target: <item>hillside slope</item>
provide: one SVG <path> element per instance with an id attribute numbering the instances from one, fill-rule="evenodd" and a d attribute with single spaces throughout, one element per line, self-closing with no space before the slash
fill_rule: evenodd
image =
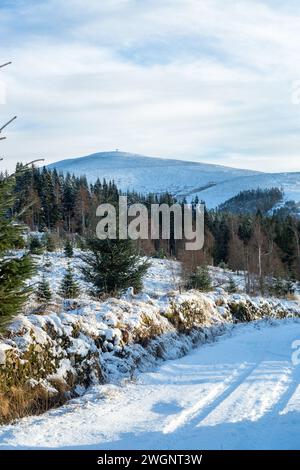
<path id="1" fill-rule="evenodd" d="M 167 191 L 171 192 L 175 195 L 192 195 L 203 190 L 204 188 L 235 179 L 260 174 L 250 170 L 244 170 L 211 164 L 190 162 L 170 159 L 155 158 L 115 151 L 116 152 L 105 152 L 93 154 L 85 157 L 63 160 L 49 166 L 49 168 L 55 168 L 59 171 L 73 173 L 78 176 L 85 174 L 90 182 L 94 182 L 98 177 L 102 180 L 104 178 L 115 181 L 118 186 L 123 190 L 132 189 L 142 193 L 146 193 L 150 192 L 161 193 Z"/>
<path id="2" fill-rule="evenodd" d="M 250 189 L 278 187 L 283 189 L 288 200 L 300 201 L 300 173 L 264 173 L 204 163 L 191 162 L 171 159 L 155 158 L 115 151 L 97 153 L 84 157 L 62 160 L 50 165 L 49 168 L 55 168 L 59 171 L 73 173 L 78 176 L 85 174 L 90 182 L 95 182 L 97 178 L 110 180 L 114 180 L 122 190 L 133 189 L 141 193 L 155 192 L 160 193 L 167 191 L 180 198 L 185 197 L 190 200 L 197 195 L 204 200 L 209 208 L 213 208 L 224 202 L 241 191 Z"/>
<path id="3" fill-rule="evenodd" d="M 233 181 L 228 181 L 222 182 L 212 188 L 209 188 L 203 191 L 199 195 L 206 203 L 208 207 L 212 207 L 213 208 L 219 205 L 238 194 L 240 191 L 250 190 L 259 188 L 264 189 L 275 187 L 283 189 L 285 196 L 285 200 L 293 200 L 299 203 L 300 199 L 300 173 L 263 173 L 263 174 L 244 176 L 246 177 L 237 178 Z"/>

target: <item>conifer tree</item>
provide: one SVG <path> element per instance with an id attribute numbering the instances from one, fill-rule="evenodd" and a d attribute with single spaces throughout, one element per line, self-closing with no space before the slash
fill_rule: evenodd
<path id="1" fill-rule="evenodd" d="M 36 297 L 38 301 L 43 302 L 47 302 L 51 300 L 52 295 L 51 291 L 50 286 L 44 274 L 42 277 L 42 278 L 38 284 L 36 293 Z"/>
<path id="2" fill-rule="evenodd" d="M 67 239 L 65 244 L 64 251 L 66 257 L 68 258 L 72 258 L 74 254 L 72 242 L 71 243 L 70 239 Z"/>
<path id="3" fill-rule="evenodd" d="M 149 266 L 147 261 L 142 260 L 133 241 L 129 239 L 123 240 L 117 238 L 113 240 L 109 239 L 102 240 L 94 238 L 87 240 L 87 247 L 89 252 L 83 255 L 82 258 L 86 265 L 81 268 L 86 281 L 94 284 L 94 289 L 93 294 L 100 296 L 107 293 L 112 294 L 117 294 L 126 288 L 133 287 L 137 293 L 142 287 L 142 279 Z"/>
<path id="4" fill-rule="evenodd" d="M 65 275 L 62 280 L 59 293 L 63 298 L 68 299 L 78 297 L 80 290 L 78 284 L 74 278 L 73 271 L 70 265 L 69 264 Z"/>
<path id="5" fill-rule="evenodd" d="M 49 252 L 54 252 L 56 247 L 55 241 L 53 236 L 52 234 L 48 234 L 46 238 L 46 250 Z"/>
<path id="6" fill-rule="evenodd" d="M 207 266 L 199 266 L 194 273 L 192 273 L 188 282 L 188 287 L 190 288 L 199 290 L 204 292 L 208 291 L 212 288 L 211 279 Z"/>
<path id="7" fill-rule="evenodd" d="M 45 255 L 47 256 L 45 256 L 43 264 L 44 268 L 49 271 L 51 269 L 52 265 L 51 259 L 50 258 L 48 254 Z"/>
<path id="8" fill-rule="evenodd" d="M 286 280 L 281 278 L 276 278 L 273 282 L 271 287 L 271 291 L 274 296 L 281 297 L 285 297 L 287 296 L 295 293 L 295 286 L 292 280 L 290 279 Z"/>
<path id="9" fill-rule="evenodd" d="M 28 298 L 29 294 L 31 290 L 28 286 L 27 281 L 33 275 L 34 269 L 34 265 L 29 254 L 26 253 L 21 256 L 15 256 L 12 250 L 19 247 L 22 243 L 22 238 L 25 230 L 24 226 L 18 223 L 16 216 L 12 217 L 12 208 L 15 200 L 14 193 L 15 175 L 4 176 L 0 181 L 0 325 L 7 323 L 13 316 L 17 315 Z"/>
<path id="10" fill-rule="evenodd" d="M 43 244 L 38 236 L 34 236 L 30 238 L 29 245 L 29 250 L 31 254 L 38 255 L 42 254 L 44 248 Z"/>
<path id="11" fill-rule="evenodd" d="M 16 174 L 11 175 L 1 173 L 0 184 L 0 327 L 3 327 L 11 319 L 20 312 L 22 307 L 27 300 L 31 290 L 28 285 L 28 279 L 34 274 L 34 265 L 29 254 L 25 253 L 21 256 L 16 256 L 12 251 L 24 245 L 24 237 L 25 227 L 17 221 L 18 215 L 14 215 L 13 207 L 16 202 L 14 192 L 16 181 Z M 0 133 L 12 122 L 16 119 L 16 115 L 0 128 Z M 0 68 L 10 64 L 10 62 L 0 65 Z M 0 137 L 1 140 L 6 137 Z"/>
<path id="12" fill-rule="evenodd" d="M 236 293 L 237 291 L 237 286 L 235 282 L 233 277 L 231 275 L 229 278 L 227 291 L 229 292 L 227 293 Z"/>

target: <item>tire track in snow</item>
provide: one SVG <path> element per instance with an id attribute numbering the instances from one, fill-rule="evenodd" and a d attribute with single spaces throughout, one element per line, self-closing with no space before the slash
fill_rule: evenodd
<path id="1" fill-rule="evenodd" d="M 234 389 L 244 380 L 249 376 L 258 364 L 247 364 L 243 363 L 234 372 L 221 383 L 213 388 L 208 394 L 193 405 L 180 413 L 165 426 L 163 430 L 163 434 L 168 434 L 174 432 L 183 426 L 195 419 L 203 419 L 213 409 L 228 396 L 231 394 L 233 389 Z"/>
<path id="2" fill-rule="evenodd" d="M 271 444 L 273 441 L 275 436 L 283 432 L 283 421 L 278 419 L 279 416 L 288 419 L 288 413 L 293 411 L 294 405 L 297 410 L 300 400 L 300 367 L 292 366 L 288 377 L 286 382 L 287 386 L 285 390 L 276 404 L 274 408 L 270 413 L 272 421 L 273 422 L 270 431 L 266 437 L 266 441 L 267 441 Z M 276 414 L 273 414 L 275 410 Z M 287 432 L 290 433 L 290 430 Z"/>
<path id="3" fill-rule="evenodd" d="M 286 362 L 279 364 L 273 364 L 268 361 L 264 361 L 259 364 L 245 380 L 239 384 L 237 388 L 204 419 L 198 426 L 203 426 L 207 425 L 211 426 L 220 424 L 220 422 L 231 423 L 246 421 L 254 422 L 260 419 L 269 412 L 274 412 L 277 403 L 287 386 L 289 371 Z"/>

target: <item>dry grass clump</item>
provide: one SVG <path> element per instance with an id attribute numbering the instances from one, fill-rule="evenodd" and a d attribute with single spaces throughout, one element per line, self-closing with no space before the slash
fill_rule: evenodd
<path id="1" fill-rule="evenodd" d="M 173 302 L 171 304 L 166 316 L 168 319 L 177 330 L 181 332 L 185 332 L 202 325 L 206 323 L 207 319 L 208 311 L 209 306 L 203 301 L 185 301 L 180 304 Z"/>
<path id="2" fill-rule="evenodd" d="M 164 333 L 164 328 L 162 324 L 158 321 L 151 317 L 146 314 L 141 315 L 141 320 L 138 326 L 134 328 L 133 335 L 134 341 L 142 345 L 143 346 L 147 346 L 151 340 L 159 336 Z"/>
<path id="3" fill-rule="evenodd" d="M 56 387 L 57 393 L 47 390 L 43 385 L 39 384 L 33 387 L 29 385 L 15 385 L 11 387 L 9 391 L 2 391 L 0 387 L 0 424 L 6 424 L 20 418 L 31 415 L 39 415 L 54 407 L 62 405 L 66 400 L 68 388 L 67 384 L 62 381 L 56 380 L 52 385 Z"/>

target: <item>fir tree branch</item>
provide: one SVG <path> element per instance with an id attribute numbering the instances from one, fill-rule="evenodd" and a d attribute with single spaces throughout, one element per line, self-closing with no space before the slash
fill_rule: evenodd
<path id="1" fill-rule="evenodd" d="M 5 63 L 1 65 L 0 64 L 0 68 L 2 68 L 11 64 L 12 64 L 11 60 L 10 62 Z"/>
<path id="2" fill-rule="evenodd" d="M 15 120 L 17 119 L 17 116 L 15 116 L 11 119 L 5 124 L 0 128 L 0 133 L 10 124 Z"/>

